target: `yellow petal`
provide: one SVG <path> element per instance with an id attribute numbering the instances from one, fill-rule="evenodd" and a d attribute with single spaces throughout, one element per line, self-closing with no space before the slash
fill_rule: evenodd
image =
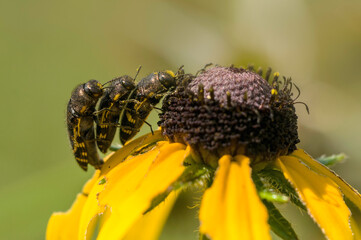
<path id="1" fill-rule="evenodd" d="M 166 191 L 169 186 L 182 174 L 184 170 L 183 161 L 186 156 L 185 145 L 176 143 L 171 144 L 167 142 L 159 142 L 155 148 L 144 154 L 131 157 L 121 164 L 114 167 L 106 175 L 106 180 L 105 189 L 98 195 L 99 205 L 109 207 L 111 214 L 100 230 L 97 240 L 105 240 L 122 239 L 125 235 L 142 214 L 149 208 L 153 199 L 158 195 Z"/>
<path id="2" fill-rule="evenodd" d="M 96 180 L 98 183 L 94 185 L 85 204 L 84 209 L 86 209 L 81 216 L 79 232 L 79 239 L 89 239 L 93 233 L 94 228 L 100 219 L 104 222 L 103 214 L 106 210 L 107 206 L 99 203 L 98 198 L 99 193 L 108 185 L 108 181 L 114 179 L 111 175 L 117 174 L 120 176 L 125 176 L 120 181 L 115 183 L 121 186 L 126 186 L 121 190 L 125 190 L 124 195 L 132 191 L 131 186 L 135 186 L 148 170 L 152 162 L 156 157 L 158 153 L 157 149 L 154 150 L 142 155 L 140 160 L 132 156 L 128 157 L 130 159 L 119 165 L 122 165 L 121 172 L 110 171 L 114 168 L 109 168 L 116 162 L 121 162 L 131 153 L 134 148 L 138 146 L 139 142 L 136 144 L 132 144 L 126 145 L 132 147 L 125 147 L 113 154 L 107 157 L 107 159 L 103 167 L 100 175 Z M 150 137 L 152 136 L 146 135 L 137 139 L 137 140 L 143 142 Z M 108 220 L 110 213 L 106 215 Z M 111 211 L 108 207 L 109 213 Z M 118 159 L 121 158 L 121 161 Z M 102 184 L 98 184 L 102 182 Z"/>
<path id="3" fill-rule="evenodd" d="M 158 239 L 161 232 L 163 226 L 177 198 L 176 192 L 172 192 L 166 199 L 151 211 L 145 215 L 140 217 L 137 221 L 128 232 L 123 240 L 137 240 L 146 238 L 148 240 L 154 240 Z"/>
<path id="4" fill-rule="evenodd" d="M 211 188 L 207 189 L 202 199 L 200 211 L 200 232 L 208 236 L 213 240 L 224 240 L 222 239 L 233 240 L 239 239 L 248 240 L 261 240 L 270 239 L 270 231 L 268 223 L 268 215 L 267 210 L 259 198 L 254 184 L 251 177 L 251 169 L 249 165 L 250 161 L 247 157 L 239 155 L 232 159 L 232 156 L 226 155 L 219 160 L 219 166 Z"/>
<path id="5" fill-rule="evenodd" d="M 96 170 L 92 177 L 92 178 L 87 181 L 83 187 L 82 192 L 85 195 L 89 195 L 90 192 L 93 187 L 97 182 L 98 177 L 99 179 L 100 171 Z"/>
<path id="6" fill-rule="evenodd" d="M 101 171 L 96 171 L 92 179 L 87 182 L 83 189 L 83 194 L 78 194 L 77 198 L 72 207 L 67 213 L 54 213 L 50 218 L 47 229 L 47 239 L 91 239 L 94 228 L 101 216 L 102 222 L 107 220 L 110 214 L 110 209 L 105 205 L 98 204 L 98 194 L 103 190 L 106 185 L 107 178 L 107 174 L 113 166 L 115 166 L 122 162 L 131 154 L 138 150 L 138 148 L 152 144 L 164 139 L 164 138 L 159 130 L 154 132 L 154 135 L 150 134 L 145 135 L 131 142 L 125 146 L 119 151 L 108 155 L 104 160 L 105 162 Z M 148 159 L 148 168 L 154 159 L 154 158 L 152 159 Z M 107 217 L 102 216 L 106 212 Z M 152 155 L 155 157 L 156 153 Z"/>
<path id="7" fill-rule="evenodd" d="M 103 177 L 99 176 L 98 176 L 89 194 L 87 199 L 83 205 L 83 209 L 81 213 L 78 231 L 78 239 L 92 239 L 93 232 L 96 225 L 100 216 L 105 212 L 106 208 L 105 206 L 102 206 L 98 204 L 97 195 L 104 189 L 105 185 L 106 184 L 101 184 Z"/>
<path id="8" fill-rule="evenodd" d="M 351 215 L 351 227 L 354 234 L 354 240 L 361 240 L 361 225 L 360 225 L 361 223 L 357 223 L 355 219 Z"/>
<path id="9" fill-rule="evenodd" d="M 320 227 L 329 240 L 337 240 L 341 239 L 345 240 L 354 238 L 350 226 L 350 219 L 351 213 L 345 203 L 341 192 L 338 187 L 330 178 L 316 173 L 303 164 L 298 158 L 291 156 L 284 156 L 277 159 L 276 163 L 282 170 L 286 179 L 288 179 L 295 188 L 299 196 L 307 208 L 310 215 Z"/>
<path id="10" fill-rule="evenodd" d="M 328 177 L 331 179 L 338 185 L 345 196 L 351 201 L 361 210 L 361 196 L 356 189 L 355 189 L 339 176 L 334 172 L 314 159 L 310 156 L 304 151 L 304 150 L 301 149 L 294 151 L 291 155 L 301 159 L 301 161 L 305 163 L 314 171 L 320 174 Z"/>
<path id="11" fill-rule="evenodd" d="M 78 230 L 80 214 L 82 210 L 84 202 L 86 201 L 87 197 L 82 194 L 78 194 L 76 199 L 71 208 L 68 212 L 64 213 L 59 212 L 53 213 L 49 220 L 46 232 L 46 240 L 57 240 L 76 239 L 78 235 Z"/>
<path id="12" fill-rule="evenodd" d="M 89 195 L 89 199 L 85 204 L 84 209 L 87 209 L 82 213 L 79 232 L 79 239 L 87 239 L 91 236 L 92 232 L 100 217 L 104 212 L 107 206 L 98 202 L 98 196 L 104 189 L 114 177 L 111 175 L 117 174 L 120 176 L 124 176 L 124 178 L 120 180 L 115 182 L 114 184 L 123 185 L 124 187 L 120 190 L 124 191 L 119 193 L 125 195 L 133 190 L 147 170 L 158 153 L 157 151 L 151 151 L 141 156 L 143 157 L 140 159 L 133 158 L 128 160 L 121 164 L 122 166 L 121 171 L 107 171 L 108 175 L 103 175 L 97 180 L 105 182 L 102 184 L 95 185 Z M 110 212 L 107 216 L 107 219 L 109 219 Z M 102 220 L 104 221 L 104 217 Z"/>
<path id="13" fill-rule="evenodd" d="M 72 206 L 66 213 L 60 212 L 53 213 L 49 220 L 46 232 L 46 240 L 60 240 L 77 239 L 78 236 L 80 216 L 83 209 L 85 203 L 88 198 L 89 191 L 94 185 L 99 175 L 99 171 L 97 171 L 89 181 L 85 185 L 81 194 L 78 194 L 76 199 Z"/>
<path id="14" fill-rule="evenodd" d="M 164 138 L 160 130 L 156 130 L 158 131 L 154 131 L 154 134 L 150 133 L 142 136 L 130 142 L 129 142 L 118 151 L 114 152 L 103 165 L 101 169 L 102 173 L 102 175 L 104 175 L 115 166 L 124 161 L 128 156 L 136 151 L 140 147 L 146 146 L 153 143 L 164 140 Z"/>

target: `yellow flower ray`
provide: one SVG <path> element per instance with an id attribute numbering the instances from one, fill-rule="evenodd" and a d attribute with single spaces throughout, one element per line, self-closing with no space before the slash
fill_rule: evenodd
<path id="1" fill-rule="evenodd" d="M 295 151 L 290 155 L 301 159 L 301 161 L 305 163 L 314 171 L 320 174 L 328 177 L 331 179 L 338 185 L 345 196 L 351 201 L 361 210 L 361 197 L 360 193 L 334 172 L 333 171 L 322 164 L 315 160 L 303 150 L 301 149 Z"/>
<path id="2" fill-rule="evenodd" d="M 104 181 L 104 183 L 102 184 L 95 185 L 89 195 L 89 199 L 86 202 L 84 206 L 85 211 L 82 214 L 80 221 L 79 235 L 79 239 L 88 239 L 87 234 L 89 238 L 89 230 L 92 226 L 98 220 L 98 216 L 105 211 L 105 205 L 101 205 L 98 201 L 98 196 L 101 191 L 109 184 L 109 180 L 112 181 L 112 175 L 117 174 L 124 177 L 119 181 L 119 184 L 125 186 L 122 189 L 125 195 L 130 192 L 136 187 L 138 183 L 142 178 L 142 174 L 144 175 L 148 170 L 152 162 L 158 154 L 158 150 L 154 150 L 146 153 L 137 157 L 130 157 L 123 163 L 121 168 L 115 168 L 120 171 L 111 170 L 113 171 L 106 171 L 107 175 L 102 174 L 98 179 L 98 181 Z M 108 161 L 112 161 L 114 158 L 114 154 L 113 154 Z M 107 218 L 110 217 L 108 213 Z M 104 221 L 104 218 L 101 220 Z"/>
<path id="3" fill-rule="evenodd" d="M 88 187 L 89 191 L 88 197 L 83 206 L 83 210 L 80 217 L 79 221 L 78 236 L 79 240 L 87 239 L 85 240 L 91 239 L 92 236 L 97 223 L 98 223 L 99 219 L 104 218 L 104 214 L 109 215 L 109 209 L 105 206 L 100 205 L 97 198 L 99 193 L 105 188 L 106 183 L 102 183 L 102 181 L 106 180 L 100 170 L 95 172 L 98 173 L 94 177 L 94 184 Z M 105 163 L 112 160 L 114 154 L 110 154 L 104 159 Z"/>
<path id="4" fill-rule="evenodd" d="M 200 232 L 208 236 L 213 240 L 219 240 L 223 239 L 232 240 L 240 239 L 251 240 L 261 240 L 270 239 L 270 231 L 268 223 L 268 215 L 267 210 L 259 198 L 254 184 L 251 177 L 250 158 L 240 155 L 233 158 L 229 155 L 225 155 L 219 161 L 219 167 L 216 173 L 212 186 L 206 190 L 201 203 L 199 219 L 201 223 L 200 228 Z"/>
<path id="5" fill-rule="evenodd" d="M 114 239 L 122 239 L 128 231 L 137 220 L 150 206 L 153 199 L 158 195 L 164 192 L 184 171 L 183 161 L 189 152 L 184 150 L 185 145 L 177 143 L 171 144 L 167 142 L 159 142 L 156 148 L 150 151 L 145 154 L 136 156 L 113 168 L 106 176 L 107 177 L 106 188 L 99 194 L 98 198 L 100 206 L 108 206 L 111 212 L 110 216 L 101 228 L 97 240 L 105 239 L 109 240 Z M 133 162 L 138 165 L 130 167 L 128 162 Z M 147 154 L 152 156 L 143 156 Z"/>
<path id="6" fill-rule="evenodd" d="M 161 232 L 163 226 L 169 214 L 172 209 L 175 202 L 179 194 L 173 191 L 168 196 L 165 200 L 152 210 L 145 215 L 140 217 L 137 221 L 127 233 L 125 237 L 121 240 L 137 240 L 142 239 L 142 237 L 146 236 L 147 240 L 157 240 Z"/>
<path id="7" fill-rule="evenodd" d="M 343 200 L 343 196 L 337 185 L 329 178 L 312 171 L 297 158 L 292 156 L 282 156 L 276 160 L 276 165 L 283 171 L 284 175 L 294 187 L 299 196 L 307 208 L 310 215 L 320 227 L 329 240 L 348 239 L 353 239 L 353 234 L 350 225 L 350 219 L 351 213 Z"/>
<path id="8" fill-rule="evenodd" d="M 352 230 L 354 234 L 354 240 L 361 240 L 361 231 L 360 227 L 361 229 L 360 223 L 357 223 L 355 219 L 351 215 L 351 219 L 350 221 Z"/>
<path id="9" fill-rule="evenodd" d="M 91 239 L 95 227 L 99 217 L 103 214 L 106 209 L 105 206 L 101 206 L 98 204 L 97 197 L 98 193 L 102 191 L 104 188 L 104 184 L 99 184 L 100 180 L 100 178 L 98 177 L 89 194 L 87 199 L 84 204 L 83 207 L 79 221 L 78 235 L 78 239 Z"/>
<path id="10" fill-rule="evenodd" d="M 70 209 L 66 212 L 57 212 L 53 213 L 49 220 L 46 232 L 46 239 L 51 240 L 60 240 L 77 239 L 78 235 L 79 223 L 80 218 L 83 207 L 88 198 L 88 195 L 91 189 L 95 184 L 97 180 L 99 175 L 99 170 L 93 176 L 85 185 L 81 193 L 77 195 L 76 199 Z"/>
<path id="11" fill-rule="evenodd" d="M 160 130 L 156 130 L 153 135 L 150 133 L 140 137 L 128 143 L 124 146 L 121 149 L 121 151 L 117 151 L 112 154 L 109 158 L 109 160 L 105 162 L 101 169 L 102 175 L 104 175 L 108 173 L 112 168 L 125 160 L 126 158 L 140 147 L 145 146 L 149 144 L 158 142 L 164 140 L 165 140 Z"/>

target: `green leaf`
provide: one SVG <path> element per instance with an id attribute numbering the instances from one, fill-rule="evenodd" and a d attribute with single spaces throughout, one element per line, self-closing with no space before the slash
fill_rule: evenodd
<path id="1" fill-rule="evenodd" d="M 266 168 L 261 171 L 257 173 L 260 177 L 266 189 L 273 189 L 276 191 L 289 197 L 290 201 L 296 205 L 297 206 L 306 211 L 306 208 L 300 199 L 298 195 L 295 190 L 284 176 L 283 173 L 276 169 L 270 168 Z"/>
<path id="2" fill-rule="evenodd" d="M 266 201 L 272 202 L 285 203 L 289 201 L 289 197 L 286 195 L 280 192 L 272 186 L 273 185 L 267 184 L 266 187 L 260 178 L 256 173 L 253 173 L 252 176 L 254 182 L 255 182 L 258 193 L 261 199 L 268 200 Z"/>
<path id="3" fill-rule="evenodd" d="M 298 238 L 290 223 L 285 219 L 279 211 L 274 205 L 274 204 L 267 199 L 262 199 L 263 204 L 265 205 L 268 211 L 269 217 L 268 222 L 270 226 L 272 231 L 281 238 L 285 240 L 297 240 Z M 257 174 L 260 174 L 258 173 L 252 173 L 252 178 L 256 186 L 256 188 L 259 193 L 265 192 L 266 187 L 261 179 Z"/>
<path id="4" fill-rule="evenodd" d="M 344 153 L 339 153 L 341 154 L 334 154 L 330 156 L 323 155 L 320 157 L 316 160 L 324 165 L 329 166 L 335 165 L 333 164 L 339 163 L 348 158 Z"/>
<path id="5" fill-rule="evenodd" d="M 268 222 L 271 227 L 272 231 L 281 238 L 285 240 L 297 240 L 298 238 L 290 223 L 285 219 L 279 211 L 274 205 L 274 204 L 265 200 L 262 200 L 265 206 L 267 207 L 269 216 Z"/>
<path id="6" fill-rule="evenodd" d="M 190 186 L 195 186 L 199 188 L 205 188 L 209 187 L 211 176 L 213 173 L 214 175 L 213 171 L 206 167 L 202 164 L 191 164 L 193 165 L 188 165 L 183 173 L 172 185 L 168 187 L 166 191 L 158 195 L 154 198 L 153 199 L 150 208 L 146 210 L 144 214 L 150 211 L 159 204 L 164 201 L 167 196 L 174 190 L 183 189 Z M 185 159 L 188 160 L 190 159 Z"/>

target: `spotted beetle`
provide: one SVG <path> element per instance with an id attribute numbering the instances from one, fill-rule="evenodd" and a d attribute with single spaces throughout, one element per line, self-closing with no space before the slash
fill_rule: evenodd
<path id="1" fill-rule="evenodd" d="M 103 161 L 99 156 L 97 151 L 94 130 L 94 124 L 95 116 L 94 114 L 96 105 L 99 99 L 103 94 L 103 85 L 96 80 L 91 80 L 86 83 L 78 85 L 73 91 L 67 106 L 67 127 L 70 141 L 76 161 L 82 169 L 86 171 L 88 163 L 98 169 L 102 166 Z"/>
<path id="2" fill-rule="evenodd" d="M 155 72 L 140 80 L 135 89 L 129 98 L 128 102 L 125 107 L 123 114 L 121 118 L 120 127 L 120 140 L 122 144 L 124 144 L 138 133 L 142 125 L 145 123 L 151 126 L 146 120 L 155 105 L 159 103 L 162 97 L 169 91 L 176 87 L 177 78 L 173 72 L 168 70 L 168 71 L 159 72 Z"/>
<path id="3" fill-rule="evenodd" d="M 126 104 L 127 99 L 136 86 L 135 87 L 134 79 L 126 75 L 115 79 L 111 81 L 109 87 L 107 87 L 99 105 L 98 112 L 99 112 L 96 131 L 97 141 L 97 145 L 101 152 L 106 153 L 111 144 L 114 137 L 120 116 Z"/>

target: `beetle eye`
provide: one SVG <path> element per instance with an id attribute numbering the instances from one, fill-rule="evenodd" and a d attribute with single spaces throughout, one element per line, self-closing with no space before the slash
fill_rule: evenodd
<path id="1" fill-rule="evenodd" d="M 91 96 L 98 97 L 100 97 L 103 93 L 103 88 L 101 84 L 96 80 L 91 80 L 86 83 L 84 88 L 86 93 Z"/>
<path id="2" fill-rule="evenodd" d="M 128 79 L 126 81 L 125 79 L 122 83 L 122 84 L 127 90 L 131 90 L 135 88 L 135 85 L 133 81 Z"/>
<path id="3" fill-rule="evenodd" d="M 160 72 L 159 75 L 159 80 L 164 87 L 168 89 L 169 89 L 176 86 L 176 82 L 174 77 L 169 74 L 165 72 Z"/>

